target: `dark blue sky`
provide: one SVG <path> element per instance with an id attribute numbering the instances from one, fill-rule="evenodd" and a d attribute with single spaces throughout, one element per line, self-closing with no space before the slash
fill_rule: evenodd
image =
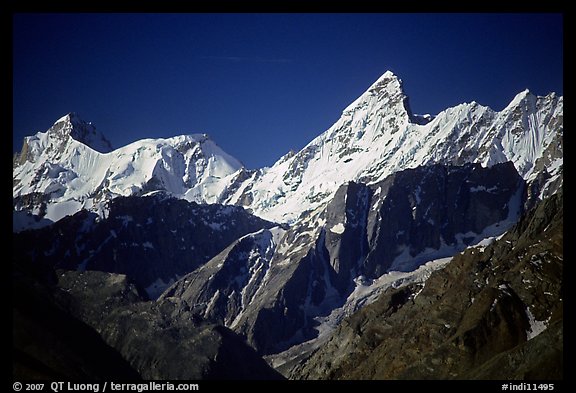
<path id="1" fill-rule="evenodd" d="M 414 112 L 435 114 L 447 107 L 474 100 L 499 111 L 519 92 L 527 88 L 541 96 L 553 91 L 563 95 L 563 19 L 561 14 L 61 14 L 15 14 L 13 21 L 13 149 L 20 150 L 23 136 L 48 129 L 60 116 L 73 111 L 94 124 L 117 147 L 145 137 L 164 137 L 192 133 L 208 133 L 225 150 L 251 168 L 270 165 L 290 149 L 298 150 L 334 123 L 344 108 L 362 93 L 386 70 L 393 70 L 402 80 Z"/>

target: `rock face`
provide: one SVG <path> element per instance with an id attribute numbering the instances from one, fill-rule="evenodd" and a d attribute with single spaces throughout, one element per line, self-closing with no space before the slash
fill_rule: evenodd
<path id="1" fill-rule="evenodd" d="M 375 277 L 392 268 L 396 270 L 412 270 L 420 264 L 423 258 L 430 259 L 431 254 L 436 253 L 435 258 L 453 255 L 450 251 L 443 253 L 445 246 L 461 249 L 494 232 L 501 233 L 515 222 L 521 213 L 524 199 L 524 181 L 517 173 L 512 163 L 508 162 L 485 169 L 478 164 L 469 164 L 463 167 L 457 167 L 437 165 L 399 172 L 374 185 L 375 191 L 383 195 L 376 197 L 368 214 L 366 237 L 370 246 L 363 273 L 368 276 Z"/>
<path id="2" fill-rule="evenodd" d="M 479 164 L 460 167 L 430 166 L 400 172 L 372 186 L 350 183 L 340 188 L 326 208 L 312 212 L 306 220 L 286 230 L 279 227 L 248 235 L 235 242 L 205 265 L 182 278 L 162 295 L 162 299 L 171 299 L 182 307 L 194 309 L 200 315 L 223 324 L 246 336 L 252 346 L 264 354 L 280 352 L 291 346 L 316 336 L 317 317 L 329 314 L 336 307 L 340 307 L 354 288 L 356 279 L 372 280 L 391 269 L 409 271 L 432 259 L 449 256 L 490 234 L 501 234 L 514 223 L 521 212 L 524 182 L 510 162 L 483 169 Z"/>
<path id="3" fill-rule="evenodd" d="M 278 241 L 285 231 L 279 227 L 270 229 L 265 229 L 245 236 L 236 241 L 207 263 L 184 277 L 161 295 L 160 300 L 169 300 L 185 308 L 190 308 L 196 314 L 208 319 L 217 321 L 227 326 L 234 327 L 242 313 L 248 306 L 258 291 L 263 290 L 263 282 L 269 278 L 269 265 Z"/>
<path id="4" fill-rule="evenodd" d="M 34 260 L 59 268 L 102 271 L 125 274 L 142 289 L 146 289 L 150 297 L 155 298 L 172 282 L 206 262 L 239 237 L 273 225 L 249 214 L 239 206 L 201 205 L 158 193 L 152 196 L 115 198 L 110 202 L 107 217 L 102 219 L 86 210 L 59 221 L 52 226 L 32 231 L 25 231 L 14 236 L 13 246 L 15 254 L 26 253 Z"/>
<path id="5" fill-rule="evenodd" d="M 563 317 L 562 285 L 563 257 L 563 197 L 561 192 L 544 201 L 523 217 L 519 223 L 505 235 L 491 244 L 470 248 L 458 255 L 442 270 L 434 272 L 422 287 L 421 284 L 389 289 L 374 303 L 364 308 L 343 322 L 326 344 L 287 373 L 293 378 L 336 379 L 562 379 Z"/>

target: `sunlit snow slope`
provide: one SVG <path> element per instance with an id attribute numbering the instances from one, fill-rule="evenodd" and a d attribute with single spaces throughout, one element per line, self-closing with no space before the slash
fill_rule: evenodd
<path id="1" fill-rule="evenodd" d="M 98 210 L 104 208 L 106 201 L 116 196 L 138 195 L 157 190 L 164 190 L 183 198 L 201 203 L 216 203 L 242 166 L 240 162 L 223 151 L 206 135 L 189 135 L 163 139 L 144 139 L 115 150 L 99 151 L 77 139 L 75 135 L 83 128 L 91 130 L 91 135 L 98 135 L 91 125 L 78 119 L 72 114 L 61 118 L 46 132 L 25 138 L 22 152 L 14 158 L 13 177 L 13 196 L 16 210 L 26 210 L 54 222 L 83 208 Z"/>
<path id="2" fill-rule="evenodd" d="M 474 102 L 447 109 L 425 124 L 424 118 L 413 115 L 409 109 L 408 98 L 403 92 L 401 80 L 388 70 L 363 94 L 345 109 L 340 119 L 330 128 L 312 141 L 298 153 L 281 158 L 274 166 L 260 170 L 231 197 L 229 202 L 242 204 L 249 207 L 260 216 L 279 222 L 296 220 L 303 212 L 312 210 L 329 200 L 340 185 L 352 180 L 372 184 L 399 170 L 435 163 L 446 163 L 459 165 L 470 162 L 477 162 L 489 166 L 511 160 L 524 179 L 532 180 L 543 170 L 549 171 L 549 184 L 559 175 L 562 167 L 563 99 L 552 93 L 544 97 L 537 97 L 526 90 L 518 94 L 504 110 L 498 112 Z"/>

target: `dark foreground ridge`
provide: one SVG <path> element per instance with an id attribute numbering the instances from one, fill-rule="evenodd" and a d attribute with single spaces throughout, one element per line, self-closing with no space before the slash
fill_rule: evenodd
<path id="1" fill-rule="evenodd" d="M 13 377 L 17 380 L 52 378 L 77 379 L 146 379 L 150 380 L 249 379 L 284 379 L 234 333 L 227 328 L 205 322 L 185 312 L 174 313 L 174 307 L 166 302 L 159 303 L 142 300 L 135 286 L 129 283 L 124 275 L 92 271 L 82 272 L 60 270 L 56 272 L 38 265 L 30 265 L 18 260 L 14 281 L 13 294 L 16 301 L 14 305 Z"/>

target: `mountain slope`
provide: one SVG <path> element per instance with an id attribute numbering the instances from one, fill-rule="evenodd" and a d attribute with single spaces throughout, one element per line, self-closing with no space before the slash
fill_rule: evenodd
<path id="1" fill-rule="evenodd" d="M 70 300 L 67 294 L 55 288 L 57 280 L 54 271 L 41 265 L 31 264 L 24 259 L 16 258 L 13 260 L 12 281 L 12 324 L 13 376 L 15 380 L 53 379 L 100 380 L 108 378 L 138 380 L 141 376 L 90 327 L 66 311 Z"/>
<path id="2" fill-rule="evenodd" d="M 473 247 L 454 257 L 444 269 L 434 272 L 424 284 L 414 284 L 386 290 L 377 301 L 344 320 L 329 340 L 306 360 L 292 370 L 292 378 L 365 379 L 456 379 L 462 378 L 497 379 L 562 379 L 563 263 L 563 197 L 561 192 L 542 202 L 505 235 L 489 245 Z"/>
<path id="3" fill-rule="evenodd" d="M 91 271 L 80 272 L 58 270 L 58 287 L 66 292 L 71 299 L 69 309 L 72 314 L 94 328 L 111 347 L 116 349 L 144 379 L 162 380 L 169 379 L 187 380 L 210 379 L 282 379 L 281 375 L 276 372 L 261 358 L 237 335 L 225 328 L 208 322 L 191 314 L 188 310 L 178 310 L 169 302 L 144 301 L 138 296 L 135 288 L 124 275 Z"/>
<path id="4" fill-rule="evenodd" d="M 159 192 L 153 195 L 114 198 L 109 204 L 106 217 L 102 218 L 93 213 L 84 210 L 70 217 L 66 217 L 49 227 L 25 231 L 13 236 L 13 254 L 18 255 L 29 255 L 33 261 L 59 268 L 85 270 L 95 270 L 126 274 L 152 298 L 156 298 L 165 288 L 180 277 L 202 265 L 220 252 L 239 237 L 274 225 L 249 214 L 241 206 L 201 205 L 172 197 Z"/>
<path id="5" fill-rule="evenodd" d="M 294 221 L 303 213 L 326 203 L 334 194 L 340 185 L 350 181 L 373 184 L 400 170 L 436 163 L 459 165 L 467 163 L 480 163 L 487 166 L 512 160 L 522 178 L 531 181 L 544 170 L 551 179 L 540 185 L 540 191 L 545 190 L 552 181 L 558 177 L 562 167 L 563 99 L 552 93 L 544 97 L 537 97 L 527 91 L 518 94 L 503 111 L 498 112 L 474 102 L 447 109 L 427 123 L 415 119 L 408 106 L 408 99 L 403 90 L 401 81 L 392 72 L 386 72 L 363 94 L 343 111 L 341 118 L 328 130 L 313 140 L 299 152 L 282 158 L 273 166 L 254 173 L 251 179 L 230 198 L 227 202 L 242 204 L 261 216 L 276 222 Z"/>
<path id="6" fill-rule="evenodd" d="M 55 271 L 43 265 L 31 264 L 24 258 L 15 257 L 14 262 L 13 291 L 13 374 L 15 379 L 41 379 L 106 380 L 107 378 L 137 380 L 141 378 L 148 380 L 182 379 L 187 380 L 210 379 L 282 379 L 281 375 L 276 372 L 236 335 L 225 328 L 207 323 L 197 318 L 191 320 L 188 313 L 171 314 L 171 306 L 143 300 L 136 288 L 125 275 L 92 271 L 80 272 L 61 270 Z"/>
<path id="7" fill-rule="evenodd" d="M 410 271 L 431 260 L 450 256 L 487 236 L 501 234 L 514 223 L 520 213 L 523 200 L 524 181 L 517 173 L 510 162 L 483 169 L 478 163 L 460 167 L 430 166 L 401 171 L 370 187 L 356 182 L 341 186 L 326 208 L 320 208 L 287 229 L 275 228 L 248 235 L 235 242 L 206 264 L 183 277 L 162 295 L 161 299 L 171 299 L 185 309 L 192 308 L 201 316 L 225 325 L 246 336 L 253 347 L 265 354 L 277 353 L 318 335 L 318 320 L 342 305 L 355 288 L 356 283 L 374 280 L 390 270 Z"/>
<path id="8" fill-rule="evenodd" d="M 184 199 L 202 203 L 215 203 L 241 173 L 241 163 L 223 151 L 205 135 L 191 135 L 162 139 L 150 139 L 142 140 L 112 151 L 98 151 L 83 142 L 97 141 L 94 128 L 72 115 L 66 115 L 45 133 L 39 133 L 35 136 L 26 138 L 22 152 L 14 159 L 13 178 L 13 189 L 14 207 L 17 212 L 14 225 L 15 230 L 28 228 L 35 223 L 26 218 L 26 213 L 35 215 L 45 219 L 47 223 L 58 220 L 67 215 L 71 215 L 82 209 L 89 209 L 102 215 L 108 201 L 118 196 L 140 195 L 153 191 L 162 190 Z"/>

